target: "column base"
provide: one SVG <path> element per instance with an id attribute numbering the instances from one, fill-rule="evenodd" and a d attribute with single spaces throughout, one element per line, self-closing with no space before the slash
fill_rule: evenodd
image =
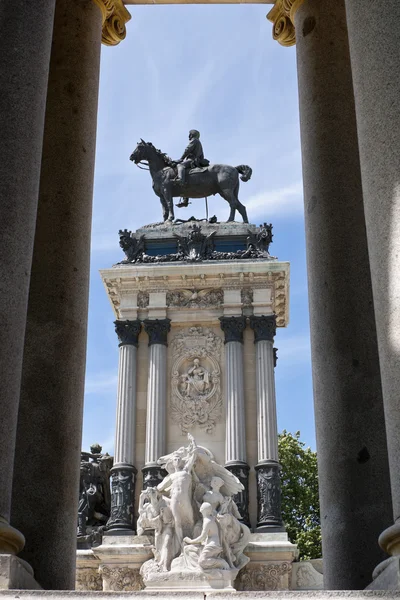
<path id="1" fill-rule="evenodd" d="M 257 498 L 258 510 L 257 525 L 256 532 L 281 532 L 285 531 L 284 525 L 282 520 L 281 511 L 280 465 L 277 461 L 269 460 L 258 464 L 255 467 L 257 478 Z"/>
<path id="2" fill-rule="evenodd" d="M 143 484 L 142 489 L 144 490 L 150 487 L 157 487 L 168 473 L 165 469 L 162 468 L 158 465 L 150 465 L 142 468 L 143 478 Z"/>
<path id="3" fill-rule="evenodd" d="M 0 553 L 0 590 L 40 590 L 42 589 L 35 579 L 32 567 L 25 561 L 9 554 L 4 554 Z"/>
<path id="4" fill-rule="evenodd" d="M 25 538 L 23 534 L 9 524 L 6 519 L 0 516 L 0 554 L 18 554 L 24 548 L 25 544 Z"/>
<path id="5" fill-rule="evenodd" d="M 111 470 L 111 508 L 110 517 L 107 523 L 104 535 L 131 535 L 135 532 L 134 519 L 135 480 L 137 472 L 136 468 L 132 465 L 126 464 L 117 464 Z"/>
<path id="6" fill-rule="evenodd" d="M 233 498 L 239 510 L 241 517 L 240 521 L 250 528 L 249 507 L 249 486 L 248 484 L 250 467 L 247 463 L 239 461 L 235 462 L 226 463 L 225 468 L 238 478 L 244 487 L 243 491 L 235 495 Z"/>

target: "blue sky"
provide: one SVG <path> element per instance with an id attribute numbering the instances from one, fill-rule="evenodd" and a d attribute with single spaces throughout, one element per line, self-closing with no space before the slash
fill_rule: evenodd
<path id="1" fill-rule="evenodd" d="M 133 19 L 128 23 L 126 40 L 114 48 L 102 47 L 92 239 L 91 273 L 83 445 L 86 450 L 96 440 L 109 452 L 113 452 L 118 360 L 117 340 L 113 325 L 114 316 L 99 275 L 99 269 L 110 267 L 123 258 L 118 245 L 118 229 L 133 229 L 162 219 L 159 199 L 153 194 L 149 174 L 136 168 L 128 159 L 139 138 L 150 141 L 173 157 L 179 157 L 186 145 L 189 128 L 199 129 L 206 157 L 213 162 L 232 164 L 249 164 L 253 169 L 252 180 L 241 185 L 240 200 L 246 204 L 250 223 L 273 222 L 274 242 L 271 247 L 271 254 L 291 263 L 290 323 L 287 329 L 278 329 L 276 340 L 279 359 L 276 371 L 278 430 L 301 431 L 302 440 L 315 449 L 315 443 L 310 356 L 307 290 L 295 48 L 283 48 L 272 40 L 271 25 L 265 18 L 270 5 L 207 5 L 129 6 Z M 228 215 L 227 204 L 217 196 L 210 200 L 210 212 L 225 221 Z M 204 207 L 202 201 L 196 201 L 187 209 L 177 209 L 176 217 L 186 218 L 193 214 L 203 218 Z"/>

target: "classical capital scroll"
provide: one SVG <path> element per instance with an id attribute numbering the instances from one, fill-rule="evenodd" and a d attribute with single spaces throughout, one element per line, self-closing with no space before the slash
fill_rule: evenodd
<path id="1" fill-rule="evenodd" d="M 275 0 L 274 6 L 267 15 L 268 20 L 273 23 L 273 38 L 279 42 L 282 46 L 293 46 L 296 42 L 294 16 L 297 10 L 304 0 Z"/>
<path id="2" fill-rule="evenodd" d="M 122 0 L 93 0 L 98 5 L 102 13 L 103 28 L 102 29 L 102 43 L 109 46 L 113 46 L 119 44 L 126 36 L 126 24 L 131 18 L 130 14 L 123 4 Z"/>

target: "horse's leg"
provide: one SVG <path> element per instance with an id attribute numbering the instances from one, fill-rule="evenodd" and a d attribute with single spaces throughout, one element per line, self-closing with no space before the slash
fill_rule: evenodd
<path id="1" fill-rule="evenodd" d="M 169 186 L 165 186 L 163 190 L 163 195 L 165 199 L 167 208 L 168 210 L 168 215 L 167 220 L 170 221 L 174 221 L 174 216 L 173 199 L 171 191 Z"/>
<path id="2" fill-rule="evenodd" d="M 239 188 L 239 180 L 233 191 L 233 194 L 235 198 L 236 203 L 236 207 L 238 211 L 242 217 L 244 223 L 248 223 L 248 220 L 246 208 L 239 200 L 238 196 Z"/>
<path id="3" fill-rule="evenodd" d="M 160 198 L 161 203 L 163 212 L 163 218 L 164 222 L 167 221 L 169 213 L 167 204 L 163 195 L 161 195 Z"/>
<path id="4" fill-rule="evenodd" d="M 230 214 L 227 222 L 231 222 L 234 221 L 236 208 L 237 208 L 235 199 L 233 193 L 231 189 L 220 189 L 219 194 L 229 203 L 230 207 Z"/>

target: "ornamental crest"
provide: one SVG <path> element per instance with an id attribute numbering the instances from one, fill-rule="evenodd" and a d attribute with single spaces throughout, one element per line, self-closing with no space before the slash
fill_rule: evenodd
<path id="1" fill-rule="evenodd" d="M 173 354 L 171 404 L 171 419 L 178 424 L 184 435 L 196 425 L 210 433 L 221 416 L 222 408 L 220 359 L 223 340 L 209 329 L 200 327 L 191 327 L 176 335 L 171 345 Z"/>

